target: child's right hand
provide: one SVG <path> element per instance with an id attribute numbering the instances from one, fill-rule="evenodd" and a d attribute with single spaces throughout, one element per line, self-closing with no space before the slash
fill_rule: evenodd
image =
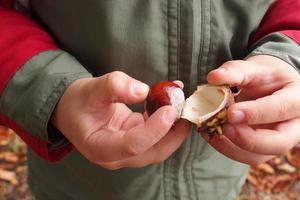
<path id="1" fill-rule="evenodd" d="M 136 80 L 121 72 L 113 72 L 97 78 L 88 78 L 76 80 L 67 88 L 64 94 L 61 98 L 52 116 L 52 123 L 72 142 L 76 149 L 90 161 L 103 167 L 109 169 L 117 169 L 125 167 L 142 167 L 154 163 L 162 162 L 166 159 L 177 149 L 187 136 L 190 130 L 190 125 L 187 121 L 181 120 L 171 129 L 177 115 L 176 109 L 170 106 L 165 106 L 159 109 L 146 120 L 141 113 L 132 112 L 125 104 L 134 104 L 142 102 L 145 100 L 149 90 L 148 86 Z"/>

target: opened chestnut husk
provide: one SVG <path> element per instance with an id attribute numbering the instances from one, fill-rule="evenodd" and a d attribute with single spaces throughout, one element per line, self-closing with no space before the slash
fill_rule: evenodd
<path id="1" fill-rule="evenodd" d="M 216 135 L 223 135 L 222 126 L 226 121 L 226 111 L 229 106 L 234 103 L 234 97 L 229 87 L 225 86 L 217 86 L 208 84 L 204 84 L 197 87 L 197 89 L 190 97 L 186 99 L 181 117 L 188 120 L 197 125 L 199 133 L 200 132 Z"/>

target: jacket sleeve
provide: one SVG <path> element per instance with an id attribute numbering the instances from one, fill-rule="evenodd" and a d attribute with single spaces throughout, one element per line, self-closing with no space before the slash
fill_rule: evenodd
<path id="1" fill-rule="evenodd" d="M 69 54 L 59 49 L 51 37 L 38 25 L 28 17 L 23 14 L 13 10 L 13 1 L 9 0 L 0 0 L 0 124 L 8 127 L 14 130 L 28 145 L 34 152 L 44 159 L 50 162 L 54 162 L 63 158 L 73 147 L 64 136 L 48 123 L 51 115 L 59 99 L 70 83 L 75 80 L 84 77 L 91 77 L 84 67 Z"/>
<path id="2" fill-rule="evenodd" d="M 258 28 L 250 39 L 250 53 L 248 56 L 260 55 L 262 54 L 275 56 L 287 62 L 293 66 L 299 71 L 300 67 L 300 4 L 300 0 L 276 0 L 268 10 Z"/>

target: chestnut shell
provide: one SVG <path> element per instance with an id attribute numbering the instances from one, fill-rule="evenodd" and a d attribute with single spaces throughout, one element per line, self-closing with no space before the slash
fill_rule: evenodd
<path id="1" fill-rule="evenodd" d="M 159 108 L 166 105 L 171 105 L 170 98 L 169 94 L 167 90 L 169 90 L 172 88 L 180 88 L 178 85 L 170 81 L 162 81 L 155 84 L 151 87 L 148 95 L 146 99 L 145 108 L 149 116 L 152 114 Z"/>

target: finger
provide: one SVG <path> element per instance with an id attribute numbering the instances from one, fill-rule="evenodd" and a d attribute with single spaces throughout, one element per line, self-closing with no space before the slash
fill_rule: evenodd
<path id="1" fill-rule="evenodd" d="M 91 134 L 84 138 L 85 143 L 89 144 L 88 147 L 79 150 L 82 154 L 86 156 L 89 160 L 96 163 L 99 162 L 108 162 L 115 161 L 127 158 L 138 155 L 143 153 L 149 149 L 166 135 L 171 128 L 177 116 L 177 110 L 171 106 L 164 106 L 160 108 L 149 117 L 147 121 L 135 121 L 137 125 L 128 130 L 125 129 L 117 130 L 107 126 L 101 128 L 101 130 Z M 127 117 L 130 118 L 129 114 Z"/>
<path id="2" fill-rule="evenodd" d="M 300 116 L 300 105 L 299 103 L 300 95 L 298 91 L 300 87 L 299 86 L 294 88 L 283 89 L 276 92 L 269 96 L 262 97 L 252 101 L 247 101 L 236 103 L 230 106 L 227 114 L 229 123 L 242 123 L 244 122 L 248 124 L 261 124 L 272 123 L 276 122 L 283 121 Z"/>
<path id="3" fill-rule="evenodd" d="M 261 81 L 261 76 L 258 75 L 263 74 L 267 71 L 266 70 L 265 67 L 258 71 L 256 66 L 253 63 L 252 67 L 247 61 L 240 60 L 236 60 L 234 61 L 229 61 L 220 66 L 218 69 L 212 71 L 207 75 L 207 79 L 209 83 L 218 85 L 227 84 L 233 86 L 243 86 L 252 84 L 256 85 L 257 84 Z M 270 72 L 266 73 L 270 75 Z"/>
<path id="4" fill-rule="evenodd" d="M 259 128 L 255 129 L 249 126 L 244 124 L 234 125 L 229 125 L 229 124 L 224 127 L 225 132 L 224 135 L 229 139 L 236 145 L 243 149 L 254 153 L 270 155 L 279 155 L 284 154 L 290 149 L 297 144 L 300 140 L 300 118 L 296 118 L 298 119 L 289 120 L 285 122 L 280 123 L 275 126 L 273 130 L 267 129 L 261 129 Z"/>
<path id="5" fill-rule="evenodd" d="M 104 121 L 106 121 L 106 129 L 110 131 L 119 131 L 124 124 L 132 114 L 132 112 L 125 104 L 119 103 L 117 103 L 112 106 L 110 106 L 114 108 L 112 113 L 110 117 L 107 118 L 110 120 L 102 120 Z M 101 121 L 102 121 L 100 115 L 98 119 L 95 119 Z M 88 127 L 85 129 L 88 130 Z"/>
<path id="6" fill-rule="evenodd" d="M 140 124 L 144 123 L 144 118 L 142 114 L 140 113 L 135 112 L 131 113 L 127 120 L 124 122 L 121 128 L 123 130 L 128 130 Z"/>
<path id="7" fill-rule="evenodd" d="M 130 154 L 137 155 L 142 153 L 149 149 L 166 135 L 172 126 L 176 119 L 177 115 L 177 111 L 174 107 L 170 106 L 163 106 L 151 115 L 144 124 L 139 125 L 127 131 L 123 138 L 123 145 L 124 151 Z"/>
<path id="8" fill-rule="evenodd" d="M 271 159 L 274 156 L 262 155 L 250 152 L 238 147 L 238 146 L 233 143 L 227 138 L 224 136 L 216 136 L 210 139 L 207 134 L 202 134 L 203 138 L 213 147 L 219 152 L 231 159 L 232 159 L 239 162 L 245 163 L 251 165 L 256 165 Z"/>
<path id="9" fill-rule="evenodd" d="M 127 104 L 133 104 L 141 102 L 145 100 L 149 90 L 149 86 L 133 78 L 122 72 L 115 71 L 110 73 L 109 73 L 98 78 L 95 78 L 92 84 L 91 90 L 92 94 L 96 93 L 97 102 L 102 102 L 106 103 L 119 102 Z"/>
<path id="10" fill-rule="evenodd" d="M 284 72 L 277 67 L 270 67 L 269 65 L 265 65 L 254 62 L 238 60 L 234 61 L 229 61 L 225 63 L 217 69 L 212 71 L 207 75 L 207 79 L 209 83 L 218 85 L 227 84 L 225 85 L 244 87 L 262 86 L 267 88 L 263 88 L 264 91 L 268 91 L 272 90 L 275 91 L 282 87 L 283 84 L 285 84 L 286 78 L 284 78 Z"/>
<path id="11" fill-rule="evenodd" d="M 152 164 L 161 162 L 167 159 L 170 155 L 176 151 L 186 138 L 189 132 L 191 127 L 190 123 L 184 120 L 180 120 L 170 131 L 165 137 L 147 151 L 142 154 L 128 158 L 118 161 L 111 162 L 99 163 L 99 165 L 112 170 L 128 167 L 134 168 L 143 167 Z"/>

